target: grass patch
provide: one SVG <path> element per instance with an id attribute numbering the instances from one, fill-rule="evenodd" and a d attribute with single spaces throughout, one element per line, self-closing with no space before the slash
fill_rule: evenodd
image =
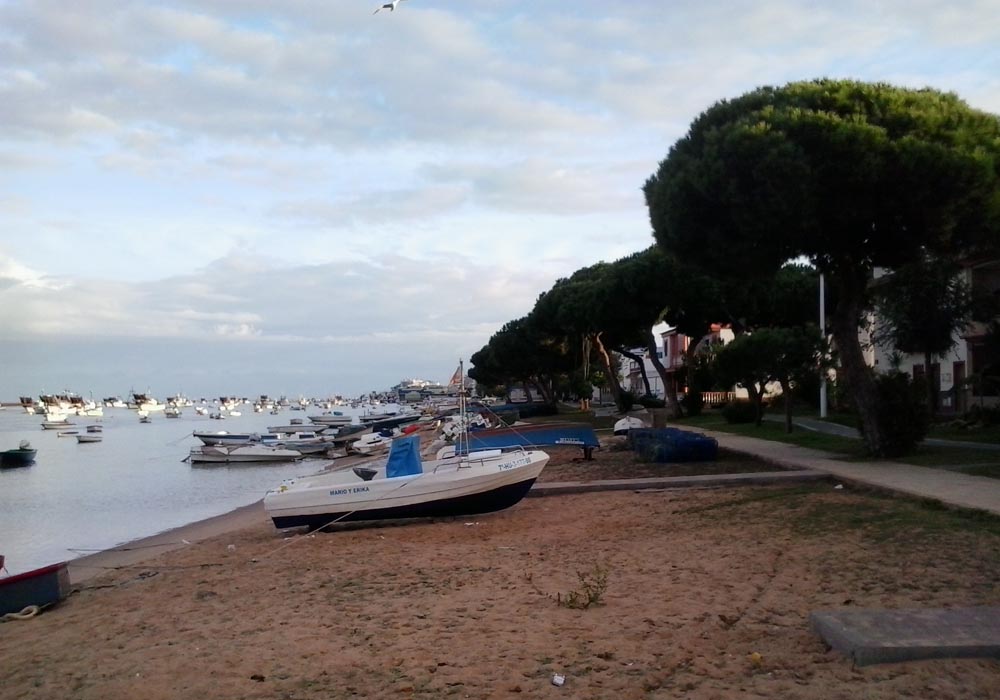
<path id="1" fill-rule="evenodd" d="M 671 421 L 670 425 L 683 429 L 687 427 L 728 433 L 800 446 L 850 456 L 861 456 L 865 455 L 863 444 L 856 439 L 848 438 L 796 428 L 792 433 L 786 433 L 782 423 L 764 421 L 760 427 L 753 424 L 729 424 L 719 413 L 709 412 L 699 416 L 682 418 L 676 421 Z"/>
<path id="2" fill-rule="evenodd" d="M 712 517 L 724 517 L 731 522 L 740 518 L 754 519 L 758 517 L 758 507 L 766 508 L 771 515 L 780 514 L 779 521 L 800 536 L 829 537 L 852 531 L 862 531 L 865 536 L 879 542 L 951 533 L 987 534 L 1000 537 L 1000 517 L 983 511 L 947 508 L 937 501 L 928 499 L 916 500 L 861 490 L 848 489 L 832 492 L 829 486 L 810 486 L 755 490 L 733 499 L 680 511 L 691 514 L 712 512 Z"/>

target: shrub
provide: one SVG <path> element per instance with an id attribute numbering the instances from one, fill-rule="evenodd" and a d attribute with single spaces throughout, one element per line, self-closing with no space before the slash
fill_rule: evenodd
<path id="1" fill-rule="evenodd" d="M 701 415 L 704 405 L 704 399 L 701 391 L 695 390 L 689 390 L 684 396 L 681 401 L 682 407 L 689 416 L 696 416 Z"/>
<path id="2" fill-rule="evenodd" d="M 752 423 L 756 422 L 756 408 L 752 402 L 744 401 L 735 401 L 727 404 L 722 408 L 721 412 L 727 423 L 734 424 L 739 424 Z M 761 409 L 763 412 L 763 405 Z"/>
<path id="3" fill-rule="evenodd" d="M 664 400 L 650 395 L 644 395 L 637 400 L 639 404 L 646 408 L 664 408 L 666 404 Z"/>
<path id="4" fill-rule="evenodd" d="M 901 372 L 894 371 L 874 377 L 880 399 L 879 423 L 884 437 L 884 456 L 891 457 L 900 456 L 911 452 L 926 435 L 930 424 L 930 415 L 918 383 L 913 382 L 907 374 Z M 863 434 L 864 429 L 862 424 L 860 428 Z"/>
<path id="5" fill-rule="evenodd" d="M 635 402 L 635 394 L 628 390 L 622 389 L 619 395 L 617 406 L 619 412 L 624 413 L 630 410 Z"/>

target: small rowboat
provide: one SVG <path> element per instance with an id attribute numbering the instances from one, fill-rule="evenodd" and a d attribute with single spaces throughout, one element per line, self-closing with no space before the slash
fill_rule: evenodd
<path id="1" fill-rule="evenodd" d="M 98 434 L 79 434 L 76 436 L 78 443 L 96 443 L 102 441 L 102 435 Z"/>
<path id="2" fill-rule="evenodd" d="M 63 562 L 7 577 L 0 577 L 0 615 L 11 613 L 17 614 L 32 606 L 43 608 L 57 603 L 65 598 L 70 592 L 70 582 L 67 562 Z M 3 557 L 0 555 L 0 569 L 3 565 Z"/>

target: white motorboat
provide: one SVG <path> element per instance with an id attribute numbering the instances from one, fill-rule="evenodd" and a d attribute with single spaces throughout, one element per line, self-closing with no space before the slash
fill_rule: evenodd
<path id="1" fill-rule="evenodd" d="M 348 452 L 354 451 L 363 455 L 375 455 L 382 454 L 388 451 L 394 439 L 402 434 L 398 429 L 395 430 L 388 430 L 376 433 L 374 432 L 365 434 L 360 437 L 349 445 Z"/>
<path id="2" fill-rule="evenodd" d="M 302 453 L 296 450 L 254 443 L 242 445 L 220 445 L 212 446 L 206 445 L 199 448 L 192 448 L 190 454 L 190 462 L 195 463 L 220 463 L 273 462 L 292 461 L 302 458 Z"/>
<path id="3" fill-rule="evenodd" d="M 317 528 L 337 522 L 467 515 L 492 512 L 512 506 L 522 500 L 550 458 L 544 451 L 517 449 L 513 451 L 489 450 L 422 462 L 419 453 L 419 435 L 395 439 L 384 468 L 355 467 L 353 471 L 341 471 L 290 480 L 264 495 L 265 510 L 278 528 L 301 526 Z"/>
<path id="4" fill-rule="evenodd" d="M 226 431 L 193 431 L 192 435 L 199 440 L 205 445 L 211 446 L 226 445 L 244 445 L 260 441 L 260 436 L 254 433 L 230 433 Z"/>
<path id="5" fill-rule="evenodd" d="M 182 413 L 181 409 L 174 405 L 169 405 L 164 408 L 164 413 L 165 417 L 170 418 L 176 418 L 181 417 Z"/>

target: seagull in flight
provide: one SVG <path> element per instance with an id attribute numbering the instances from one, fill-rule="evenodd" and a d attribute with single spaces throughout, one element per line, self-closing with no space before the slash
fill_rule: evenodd
<path id="1" fill-rule="evenodd" d="M 378 13 L 382 9 L 388 9 L 393 12 L 395 9 L 402 0 L 391 0 L 391 2 L 386 3 L 377 8 L 373 13 L 374 14 Z"/>

